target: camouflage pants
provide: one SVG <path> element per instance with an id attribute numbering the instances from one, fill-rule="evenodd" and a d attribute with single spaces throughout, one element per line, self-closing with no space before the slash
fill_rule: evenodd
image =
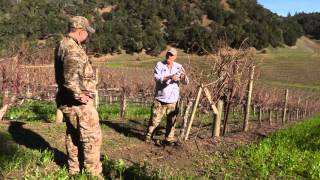
<path id="1" fill-rule="evenodd" d="M 63 108 L 62 109 L 67 126 L 66 135 L 66 146 L 68 158 L 69 172 L 72 175 L 78 174 L 82 168 L 84 169 L 92 175 L 95 176 L 100 176 L 102 171 L 102 166 L 100 160 L 100 150 L 102 141 L 102 137 L 101 130 L 99 123 L 99 117 L 97 112 L 92 102 L 85 105 L 75 106 Z"/>
<path id="2" fill-rule="evenodd" d="M 152 115 L 150 119 L 149 124 L 146 135 L 147 138 L 151 138 L 153 135 L 154 131 L 159 124 L 160 124 L 162 117 L 163 117 L 165 113 L 167 116 L 166 131 L 165 138 L 167 141 L 174 141 L 174 136 L 177 117 L 179 111 L 178 110 L 177 103 L 172 103 L 166 104 L 168 103 L 162 103 L 156 100 L 154 100 L 152 107 Z"/>

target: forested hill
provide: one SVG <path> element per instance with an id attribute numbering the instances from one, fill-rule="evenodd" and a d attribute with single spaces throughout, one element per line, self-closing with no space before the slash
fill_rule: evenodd
<path id="1" fill-rule="evenodd" d="M 320 39 L 320 13 L 308 13 L 310 14 L 302 13 L 298 13 L 300 14 L 296 14 L 293 18 L 297 20 L 299 24 L 301 24 L 303 28 L 305 33 L 313 38 L 318 39 Z"/>
<path id="2" fill-rule="evenodd" d="M 31 42 L 40 39 L 58 40 L 58 34 L 67 32 L 67 18 L 71 15 L 84 15 L 90 19 L 97 31 L 91 38 L 89 45 L 91 51 L 102 54 L 124 50 L 128 53 L 141 51 L 145 49 L 148 54 L 155 55 L 162 51 L 168 44 L 181 48 L 187 51 L 201 53 L 207 51 L 213 51 L 215 47 L 221 40 L 226 41 L 231 47 L 239 47 L 243 41 L 259 50 L 270 45 L 276 47 L 284 44 L 294 45 L 297 38 L 304 34 L 302 26 L 298 23 L 296 18 L 289 17 L 287 18 L 278 16 L 262 6 L 255 0 L 0 0 L 0 45 L 3 50 L 9 44 L 25 41 Z"/>

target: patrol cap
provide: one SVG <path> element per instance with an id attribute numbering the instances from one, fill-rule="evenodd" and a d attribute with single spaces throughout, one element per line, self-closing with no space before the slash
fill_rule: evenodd
<path id="1" fill-rule="evenodd" d="M 70 25 L 69 23 L 70 28 L 84 29 L 91 33 L 95 33 L 95 29 L 91 27 L 89 22 L 88 19 L 82 16 L 75 16 L 71 18 L 70 19 Z"/>
<path id="2" fill-rule="evenodd" d="M 177 56 L 177 50 L 175 48 L 171 48 L 166 52 L 172 54 L 173 56 Z"/>

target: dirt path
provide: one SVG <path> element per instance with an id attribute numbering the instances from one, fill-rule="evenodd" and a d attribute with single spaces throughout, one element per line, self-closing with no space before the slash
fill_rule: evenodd
<path id="1" fill-rule="evenodd" d="M 190 140 L 181 144 L 178 146 L 160 146 L 153 144 L 146 144 L 140 139 L 123 147 L 112 149 L 107 148 L 106 152 L 111 158 L 118 159 L 120 158 L 132 163 L 140 163 L 147 162 L 154 167 L 168 167 L 180 170 L 188 170 L 196 173 L 200 173 L 205 170 L 198 166 L 207 160 L 208 156 L 213 156 L 218 153 L 226 155 L 240 145 L 252 143 L 257 141 L 280 129 L 290 126 L 297 122 L 289 122 L 288 124 L 282 125 L 281 123 L 270 126 L 265 122 L 261 127 L 257 124 L 253 123 L 249 132 L 235 132 L 227 134 L 225 137 L 217 138 L 210 138 L 210 130 L 203 128 L 200 133 L 194 132 L 191 136 Z M 163 132 L 155 139 L 160 139 L 164 137 Z M 230 127 L 230 131 L 234 131 L 239 127 L 233 126 L 235 127 Z M 141 136 L 144 134 L 142 130 L 138 132 Z M 196 133 L 198 137 L 194 137 Z"/>

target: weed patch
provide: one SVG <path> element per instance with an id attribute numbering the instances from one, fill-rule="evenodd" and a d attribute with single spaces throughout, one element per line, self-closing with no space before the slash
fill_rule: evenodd
<path id="1" fill-rule="evenodd" d="M 256 144 L 252 144 L 248 146 L 242 146 L 225 159 L 225 166 L 219 167 L 216 165 L 211 165 L 212 172 L 217 171 L 237 177 L 250 178 L 248 177 L 269 178 L 273 177 L 278 178 L 290 178 L 294 177 L 310 179 L 320 179 L 320 130 L 319 132 L 320 124 L 320 117 L 316 117 L 300 123 L 288 129 L 276 133 Z"/>
<path id="2" fill-rule="evenodd" d="M 51 122 L 53 122 L 55 118 L 56 111 L 56 107 L 54 103 L 52 102 L 42 101 L 32 100 L 28 100 L 28 101 L 19 106 L 15 106 L 10 108 L 10 109 L 6 114 L 6 118 L 12 120 L 24 120 L 28 121 L 43 120 Z"/>

